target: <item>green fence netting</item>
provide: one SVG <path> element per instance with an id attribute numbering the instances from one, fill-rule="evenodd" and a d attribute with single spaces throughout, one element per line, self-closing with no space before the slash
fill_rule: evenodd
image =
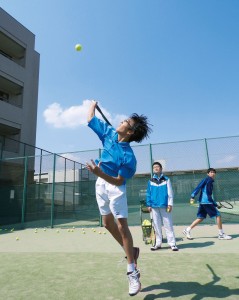
<path id="1" fill-rule="evenodd" d="M 0 176 L 0 224 L 2 228 L 11 226 L 24 228 L 45 226 L 54 227 L 59 226 L 63 227 L 74 226 L 100 226 L 100 218 L 95 198 L 95 176 L 85 169 L 84 162 L 100 157 L 101 149 L 60 154 L 54 154 L 44 150 L 27 145 L 18 147 L 14 142 L 15 152 L 10 155 L 10 144 L 5 142 L 8 146 L 7 150 L 1 145 Z M 238 207 L 239 159 L 239 136 L 213 139 L 207 139 L 188 141 L 142 145 L 132 145 L 137 159 L 137 172 L 134 177 L 127 182 L 127 193 L 129 209 L 129 225 L 140 225 L 140 201 L 144 200 L 147 183 L 151 175 L 151 166 L 154 161 L 160 161 L 163 166 L 164 174 L 170 177 L 174 192 L 174 202 L 173 217 L 175 225 L 188 225 L 196 217 L 197 207 L 189 205 L 190 194 L 200 180 L 206 176 L 207 167 L 216 167 L 217 174 L 214 186 L 214 199 L 219 200 L 229 200 L 233 202 L 235 207 Z M 238 223 L 238 214 L 235 210 L 227 211 L 222 210 L 223 223 Z M 214 220 L 207 219 L 204 223 L 214 223 Z M 17 150 L 23 155 L 18 157 Z M 149 218 L 146 212 L 145 218 Z"/>

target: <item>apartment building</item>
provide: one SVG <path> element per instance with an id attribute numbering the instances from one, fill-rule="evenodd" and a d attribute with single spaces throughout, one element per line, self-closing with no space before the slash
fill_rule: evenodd
<path id="1" fill-rule="evenodd" d="M 40 56 L 35 50 L 35 35 L 26 28 L 0 7 L 0 150 L 3 149 L 1 154 L 2 158 L 7 157 L 17 157 L 20 152 L 21 144 L 14 141 L 26 143 L 35 146 L 36 138 L 37 113 L 38 97 L 39 66 Z M 34 149 L 32 146 L 32 155 L 34 155 Z"/>

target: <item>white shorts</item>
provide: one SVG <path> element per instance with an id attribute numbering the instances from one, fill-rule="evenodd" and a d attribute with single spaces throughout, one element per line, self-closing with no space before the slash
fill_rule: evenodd
<path id="1" fill-rule="evenodd" d="M 98 178 L 96 182 L 96 197 L 99 209 L 101 215 L 107 215 L 111 213 L 112 213 L 115 218 L 127 218 L 128 216 L 128 209 L 126 193 L 126 185 L 116 186 L 111 184 L 107 182 L 103 179 L 99 177 Z"/>

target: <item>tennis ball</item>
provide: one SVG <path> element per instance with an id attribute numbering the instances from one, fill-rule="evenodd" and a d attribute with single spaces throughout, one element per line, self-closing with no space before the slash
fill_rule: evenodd
<path id="1" fill-rule="evenodd" d="M 16 237 L 16 240 L 19 240 L 19 237 Z"/>
<path id="2" fill-rule="evenodd" d="M 81 44 L 76 44 L 75 47 L 76 52 L 77 51 L 81 51 L 82 49 L 82 48 Z"/>

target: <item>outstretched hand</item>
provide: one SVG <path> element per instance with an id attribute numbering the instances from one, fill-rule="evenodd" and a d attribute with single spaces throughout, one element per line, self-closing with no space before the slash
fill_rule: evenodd
<path id="1" fill-rule="evenodd" d="M 101 171 L 99 166 L 97 166 L 95 162 L 93 162 L 95 161 L 91 159 L 91 163 L 86 162 L 88 163 L 86 163 L 86 167 L 89 171 L 98 176 L 99 176 L 100 172 Z"/>

